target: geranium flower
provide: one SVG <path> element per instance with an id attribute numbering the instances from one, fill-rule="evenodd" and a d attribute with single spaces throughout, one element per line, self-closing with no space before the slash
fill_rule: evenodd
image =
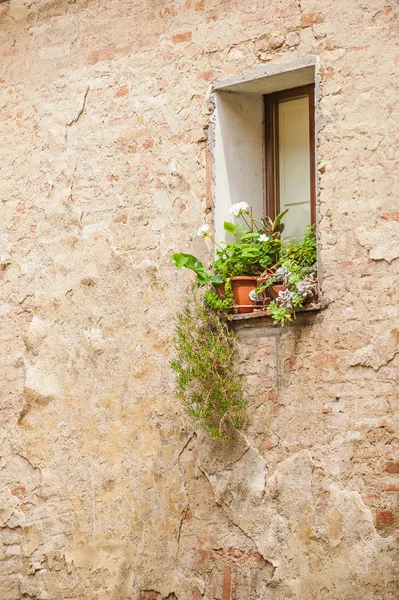
<path id="1" fill-rule="evenodd" d="M 231 206 L 229 213 L 233 215 L 233 216 L 237 218 L 238 217 L 245 213 L 249 213 L 250 206 L 245 202 L 240 202 Z"/>
<path id="2" fill-rule="evenodd" d="M 197 236 L 200 237 L 206 237 L 207 233 L 209 229 L 209 225 L 207 224 L 203 224 L 205 225 L 200 226 L 197 231 Z"/>

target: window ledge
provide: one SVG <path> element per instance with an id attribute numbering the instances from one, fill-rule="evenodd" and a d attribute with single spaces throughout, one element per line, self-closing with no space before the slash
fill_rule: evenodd
<path id="1" fill-rule="evenodd" d="M 269 325 L 274 326 L 272 319 L 267 313 L 266 310 L 256 310 L 251 313 L 235 314 L 230 317 L 230 321 L 234 323 L 239 322 L 246 322 L 250 321 L 255 325 L 254 321 L 256 322 L 260 322 L 264 325 Z M 296 311 L 297 319 L 293 320 L 292 324 L 297 324 L 295 323 L 300 316 L 305 317 L 307 313 L 319 312 L 325 309 L 328 305 L 328 301 L 320 301 L 317 303 L 315 303 L 304 306 L 301 310 Z M 303 323 L 303 318 L 298 321 L 298 325 Z"/>

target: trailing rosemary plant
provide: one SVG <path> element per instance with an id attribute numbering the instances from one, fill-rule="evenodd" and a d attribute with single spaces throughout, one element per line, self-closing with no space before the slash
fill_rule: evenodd
<path id="1" fill-rule="evenodd" d="M 243 376 L 237 373 L 234 367 L 236 357 L 235 338 L 234 332 L 228 328 L 227 321 L 223 314 L 205 306 L 203 299 L 194 294 L 186 303 L 184 310 L 177 317 L 175 341 L 176 356 L 170 364 L 176 375 L 177 395 L 184 405 L 186 413 L 194 420 L 195 427 L 206 430 L 212 439 L 221 440 L 229 440 L 229 421 L 235 428 L 239 428 L 244 424 L 247 402 L 243 393 Z"/>

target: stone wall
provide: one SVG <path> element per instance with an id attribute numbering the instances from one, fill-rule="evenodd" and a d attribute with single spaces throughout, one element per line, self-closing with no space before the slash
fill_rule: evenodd
<path id="1" fill-rule="evenodd" d="M 398 3 L 393 0 L 13 0 L 0 4 L 0 205 L 1 465 L 0 538 L 2 546 L 0 593 L 1 600 L 342 600 L 386 600 L 398 598 L 397 498 L 399 487 L 398 394 L 399 278 L 398 131 Z M 182 249 L 210 259 L 210 249 L 194 233 L 205 217 L 211 222 L 210 163 L 206 139 L 210 84 L 267 61 L 285 62 L 312 54 L 319 57 L 321 84 L 319 154 L 319 227 L 323 293 L 329 307 L 279 332 L 265 324 L 238 325 L 240 366 L 247 378 L 250 403 L 246 430 L 237 435 L 233 451 L 194 432 L 175 398 L 170 368 L 174 316 L 183 300 L 188 274 L 174 271 L 169 255 Z"/>

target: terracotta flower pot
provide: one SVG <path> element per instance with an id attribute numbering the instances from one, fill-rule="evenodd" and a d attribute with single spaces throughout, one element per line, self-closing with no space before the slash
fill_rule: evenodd
<path id="1" fill-rule="evenodd" d="M 288 289 L 287 286 L 283 285 L 273 285 L 269 287 L 269 293 L 273 300 L 276 300 L 280 291 L 285 291 Z"/>
<path id="2" fill-rule="evenodd" d="M 225 290 L 225 285 L 224 283 L 217 287 L 217 293 L 220 300 L 224 300 L 226 299 Z"/>
<path id="3" fill-rule="evenodd" d="M 232 278 L 231 283 L 235 304 L 238 309 L 238 313 L 248 313 L 253 312 L 255 306 L 255 302 L 250 299 L 249 295 L 257 286 L 257 276 L 237 276 Z"/>

